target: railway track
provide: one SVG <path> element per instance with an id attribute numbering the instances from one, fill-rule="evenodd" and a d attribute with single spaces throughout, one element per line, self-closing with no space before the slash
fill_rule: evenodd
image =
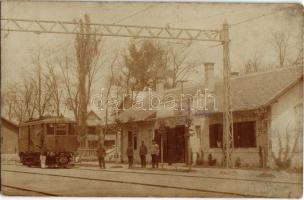
<path id="1" fill-rule="evenodd" d="M 229 192 L 214 191 L 212 190 L 199 189 L 183 187 L 171 186 L 160 184 L 156 184 L 142 183 L 131 181 L 115 180 L 96 178 L 91 178 L 76 176 L 62 175 L 52 174 L 48 174 L 36 172 L 27 172 L 15 170 L 9 170 L 3 169 L 2 172 L 9 172 L 25 174 L 31 174 L 45 176 L 68 178 L 80 180 L 86 180 L 93 181 L 108 182 L 117 183 L 134 185 L 138 185 L 151 187 L 162 188 L 174 189 L 191 191 L 207 193 L 212 194 L 214 194 L 214 196 L 220 195 L 224 195 L 232 197 L 261 197 L 263 196 L 253 195 L 249 195 L 237 193 Z M 54 195 L 53 193 L 49 196 Z"/>
<path id="2" fill-rule="evenodd" d="M 161 175 L 179 177 L 183 177 L 199 179 L 208 179 L 227 180 L 243 181 L 254 182 L 262 183 L 275 184 L 280 184 L 297 185 L 302 186 L 303 183 L 299 182 L 293 182 L 277 181 L 263 180 L 253 179 L 239 178 L 223 177 L 207 176 L 197 175 L 176 174 L 161 172 L 162 173 L 144 171 L 145 170 L 139 171 L 132 171 L 132 169 L 130 169 L 130 171 L 121 170 L 121 171 L 114 169 L 116 170 L 100 169 L 91 169 L 77 168 L 73 168 L 75 169 L 83 171 L 99 171 L 111 173 L 121 173 L 138 174 L 157 175 Z M 16 165 L 14 164 L 1 164 L 4 165 Z"/>
<path id="3" fill-rule="evenodd" d="M 35 190 L 23 188 L 16 186 L 9 185 L 3 184 L 1 186 L 1 190 L 5 192 L 8 190 L 6 189 L 10 189 L 14 190 L 14 193 L 12 194 L 21 194 L 17 192 L 19 191 L 20 192 L 21 190 L 23 196 L 24 194 L 24 192 L 30 194 L 30 195 L 49 196 L 59 196 L 59 195 L 46 192 L 43 192 Z M 5 194 L 7 194 L 6 192 Z"/>
<path id="4" fill-rule="evenodd" d="M 227 191 L 222 191 L 214 190 L 209 188 L 202 189 L 198 187 L 194 188 L 188 187 L 184 185 L 184 186 L 171 185 L 171 186 L 160 183 L 145 183 L 141 181 L 133 180 L 134 181 L 124 180 L 117 180 L 110 178 L 103 178 L 85 177 L 84 175 L 80 176 L 71 175 L 62 175 L 50 173 L 34 172 L 23 171 L 19 171 L 19 169 L 2 169 L 3 172 L 7 171 L 8 172 L 20 173 L 29 174 L 33 174 L 46 176 L 61 177 L 74 179 L 83 180 L 106 182 L 126 184 L 135 185 L 140 185 L 149 187 L 160 188 L 164 188 L 182 190 L 197 192 L 201 192 L 210 193 L 214 194 L 214 196 L 219 195 L 225 196 L 244 197 L 266 197 L 260 194 L 256 196 L 253 192 L 249 194 L 239 193 L 236 191 L 231 192 Z M 284 184 L 289 185 L 289 188 L 298 187 L 302 187 L 302 182 L 290 182 L 270 180 L 261 180 L 240 178 L 222 177 L 203 176 L 198 174 L 194 175 L 190 174 L 179 174 L 175 173 L 175 174 L 163 172 L 147 171 L 138 171 L 140 170 L 132 171 L 133 170 L 128 171 L 124 170 L 94 169 L 77 168 L 77 167 L 70 170 L 75 170 L 91 172 L 96 172 L 109 173 L 108 177 L 112 177 L 110 173 L 133 174 L 143 174 L 159 176 L 174 177 L 184 177 L 191 178 L 195 179 L 192 181 L 199 181 L 199 179 L 204 180 L 204 181 L 208 180 L 212 181 L 217 179 L 219 181 L 223 180 L 232 181 L 230 180 L 237 181 L 245 181 L 245 185 L 249 185 L 253 183 L 256 185 L 260 183 L 268 187 L 269 185 L 276 184 Z M 7 164 L 10 165 L 15 165 L 13 164 Z"/>
<path id="5" fill-rule="evenodd" d="M 293 182 L 275 181 L 261 180 L 253 179 L 235 178 L 230 178 L 220 177 L 210 176 L 192 175 L 179 174 L 163 173 L 156 173 L 141 171 L 143 172 L 135 171 L 125 171 L 113 170 L 101 169 L 103 170 L 97 169 L 89 169 L 77 168 L 77 170 L 88 171 L 99 171 L 115 173 L 125 173 L 136 174 L 140 173 L 140 174 L 159 175 L 174 176 L 181 177 L 185 177 L 199 179 L 209 179 L 228 180 L 242 181 L 255 182 L 265 183 L 278 184 L 283 184 L 298 185 L 302 186 L 302 183 L 298 182 Z"/>

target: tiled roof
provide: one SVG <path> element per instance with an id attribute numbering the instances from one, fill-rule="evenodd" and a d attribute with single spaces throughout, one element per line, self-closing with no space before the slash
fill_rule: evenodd
<path id="1" fill-rule="evenodd" d="M 257 108 L 266 104 L 283 91 L 289 86 L 298 80 L 303 76 L 303 71 L 302 67 L 289 67 L 266 72 L 258 73 L 254 73 L 237 77 L 231 78 L 231 92 L 232 110 L 248 110 Z M 217 108 L 221 111 L 223 110 L 223 100 L 224 96 L 223 89 L 223 81 L 215 83 L 215 95 Z M 184 87 L 184 95 L 195 95 L 198 90 L 204 91 L 204 85 L 194 85 L 196 86 Z M 181 94 L 181 89 L 177 89 L 166 90 L 165 95 L 171 95 L 175 96 Z"/>
<path id="2" fill-rule="evenodd" d="M 6 118 L 1 116 L 1 123 L 4 123 L 2 122 L 7 123 L 14 127 L 18 129 L 19 126 L 15 123 L 12 121 L 8 119 L 6 119 Z"/>
<path id="3" fill-rule="evenodd" d="M 54 116 L 53 117 L 49 116 L 47 117 L 29 120 L 21 123 L 20 126 L 25 126 L 33 124 L 33 125 L 38 123 L 40 124 L 44 123 L 42 124 L 51 123 L 76 123 L 75 121 L 70 119 L 63 116 L 58 117 Z"/>
<path id="4" fill-rule="evenodd" d="M 144 121 L 152 117 L 155 115 L 155 111 L 144 110 L 136 109 L 129 109 L 120 114 L 119 118 L 122 123 L 124 123 L 136 121 Z"/>
<path id="5" fill-rule="evenodd" d="M 298 80 L 303 76 L 303 72 L 302 67 L 289 67 L 271 71 L 259 73 L 254 73 L 231 78 L 231 91 L 232 109 L 235 111 L 256 109 L 257 108 L 267 104 L 274 98 L 283 91 Z M 143 121 L 149 119 L 155 115 L 156 111 L 146 110 L 146 111 L 139 109 L 130 108 L 120 114 L 120 120 L 125 123 L 131 121 Z M 215 90 L 216 106 L 220 113 L 223 109 L 223 99 L 224 95 L 223 90 L 223 80 L 215 83 Z M 184 87 L 184 95 L 196 95 L 198 90 L 204 91 L 204 85 L 200 84 L 191 86 Z M 180 99 L 181 92 L 181 88 L 173 88 L 165 91 L 165 96 L 177 97 L 177 99 Z M 150 100 L 145 96 L 143 104 L 145 109 Z"/>
<path id="6" fill-rule="evenodd" d="M 231 82 L 232 104 L 232 110 L 243 110 L 254 109 L 265 105 L 291 85 L 300 79 L 303 75 L 303 71 L 302 67 L 290 67 L 269 72 L 259 73 L 254 74 L 232 79 Z M 217 84 L 217 97 L 223 100 L 223 84 Z M 223 102 L 219 102 L 221 106 Z"/>
<path id="7" fill-rule="evenodd" d="M 141 102 L 137 104 L 136 104 L 122 112 L 119 116 L 119 120 L 124 123 L 128 122 L 137 121 L 143 121 L 148 119 L 155 115 L 156 112 L 152 110 L 149 110 L 150 106 L 149 104 L 150 104 L 148 95 L 153 95 L 156 93 L 154 92 L 149 93 L 148 91 L 145 92 L 141 92 L 137 98 L 137 102 Z"/>

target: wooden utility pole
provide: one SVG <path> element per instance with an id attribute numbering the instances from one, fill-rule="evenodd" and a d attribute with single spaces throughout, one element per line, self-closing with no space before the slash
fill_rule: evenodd
<path id="1" fill-rule="evenodd" d="M 231 89 L 230 76 L 231 70 L 229 52 L 229 26 L 227 22 L 226 21 L 223 25 L 222 33 L 221 37 L 223 48 L 223 63 L 224 95 L 224 102 L 223 109 L 224 107 L 223 120 L 223 163 L 224 167 L 228 168 L 232 168 L 233 166 L 232 156 L 233 148 L 233 119 L 231 101 Z"/>

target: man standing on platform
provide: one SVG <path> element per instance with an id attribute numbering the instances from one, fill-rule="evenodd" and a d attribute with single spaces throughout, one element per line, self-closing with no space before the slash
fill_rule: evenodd
<path id="1" fill-rule="evenodd" d="M 145 144 L 144 145 L 144 141 L 142 141 L 142 144 L 141 144 L 139 152 L 141 161 L 141 167 L 144 168 L 146 167 L 146 160 L 147 148 Z"/>
<path id="2" fill-rule="evenodd" d="M 103 145 L 101 144 L 100 144 L 97 150 L 97 154 L 99 162 L 100 169 L 101 168 L 105 168 L 105 161 L 106 151 Z"/>
<path id="3" fill-rule="evenodd" d="M 127 149 L 127 153 L 128 159 L 129 168 L 132 168 L 133 164 L 133 148 L 132 144 L 129 144 Z"/>
<path id="4" fill-rule="evenodd" d="M 158 160 L 159 150 L 159 146 L 155 141 L 154 139 L 152 142 L 151 152 L 152 162 L 152 168 L 156 168 L 154 167 L 158 168 Z"/>

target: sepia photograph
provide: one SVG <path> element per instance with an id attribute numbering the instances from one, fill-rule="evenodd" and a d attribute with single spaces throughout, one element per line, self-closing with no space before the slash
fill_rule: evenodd
<path id="1" fill-rule="evenodd" d="M 303 6 L 299 3 L 250 3 L 180 2 L 48 1 L 1 1 L 1 194 L 5 196 L 56 196 L 79 197 L 182 197 L 213 198 L 301 198 L 303 194 L 303 30 L 304 25 Z"/>

